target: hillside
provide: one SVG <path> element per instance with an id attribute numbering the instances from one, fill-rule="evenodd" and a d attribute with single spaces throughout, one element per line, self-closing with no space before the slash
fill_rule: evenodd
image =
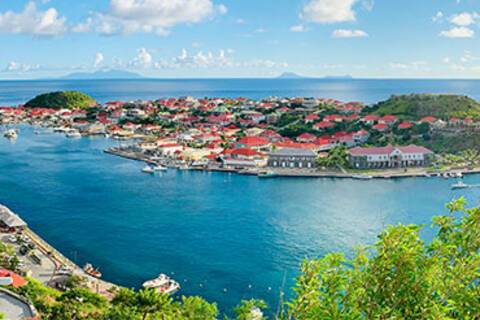
<path id="1" fill-rule="evenodd" d="M 444 119 L 454 117 L 458 117 L 463 118 L 467 117 L 480 118 L 480 103 L 466 96 L 455 95 L 421 94 L 412 94 L 410 95 L 405 95 L 393 96 L 389 99 L 379 103 L 373 107 L 376 114 L 382 115 L 391 114 L 407 119 L 418 119 L 427 116 L 433 116 Z"/>
<path id="2" fill-rule="evenodd" d="M 81 108 L 86 108 L 94 106 L 97 104 L 95 100 L 89 96 L 77 91 L 66 91 L 62 92 L 55 92 L 42 94 L 37 96 L 25 104 L 25 107 L 30 108 L 47 108 L 60 109 L 64 108 L 68 109 Z"/>

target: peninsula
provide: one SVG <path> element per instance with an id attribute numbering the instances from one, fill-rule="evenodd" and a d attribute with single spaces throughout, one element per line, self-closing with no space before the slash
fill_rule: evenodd
<path id="1" fill-rule="evenodd" d="M 465 96 L 423 94 L 396 96 L 374 105 L 366 105 L 360 102 L 346 102 L 325 98 L 266 98 L 259 101 L 246 98 L 195 98 L 191 97 L 169 98 L 150 101 L 111 101 L 100 105 L 92 98 L 80 92 L 54 92 L 37 96 L 22 106 L 2 107 L 0 111 L 0 123 L 7 125 L 26 123 L 50 127 L 71 137 L 101 135 L 130 142 L 121 147 L 106 150 L 106 152 L 146 162 L 151 165 L 143 172 L 152 173 L 165 167 L 236 172 L 264 177 L 283 176 L 350 177 L 363 179 L 377 177 L 384 178 L 409 176 L 452 175 L 477 172 L 480 158 L 477 146 L 480 139 L 480 103 Z M 6 132 L 6 136 L 16 136 L 11 132 Z"/>

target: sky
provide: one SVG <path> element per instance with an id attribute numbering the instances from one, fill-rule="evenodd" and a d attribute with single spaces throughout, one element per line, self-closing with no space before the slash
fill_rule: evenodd
<path id="1" fill-rule="evenodd" d="M 272 77 L 285 72 L 294 72 L 305 76 L 350 75 L 360 78 L 480 78 L 480 0 L 81 0 L 0 0 L 0 75 L 0 79 L 31 79 L 60 76 L 75 72 L 91 72 L 107 69 L 129 70 L 149 77 L 168 78 L 205 78 Z"/>

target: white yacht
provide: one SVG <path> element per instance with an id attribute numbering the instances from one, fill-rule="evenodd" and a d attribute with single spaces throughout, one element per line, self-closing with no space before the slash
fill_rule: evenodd
<path id="1" fill-rule="evenodd" d="M 143 168 L 142 167 L 142 172 L 152 174 L 155 172 L 154 168 L 148 165 L 146 166 Z"/>
<path id="2" fill-rule="evenodd" d="M 18 134 L 16 130 L 14 129 L 10 129 L 4 132 L 4 137 L 8 139 L 16 139 L 18 136 Z"/>
<path id="3" fill-rule="evenodd" d="M 373 179 L 373 176 L 365 174 L 353 174 L 352 177 L 354 179 L 364 180 L 368 180 Z"/>
<path id="4" fill-rule="evenodd" d="M 471 187 L 469 185 L 464 183 L 463 181 L 460 181 L 456 183 L 451 185 L 452 189 L 463 189 Z"/>
<path id="5" fill-rule="evenodd" d="M 69 129 L 71 130 L 66 131 L 66 137 L 71 138 L 80 138 L 81 136 L 80 132 L 78 130 L 74 129 Z"/>
<path id="6" fill-rule="evenodd" d="M 157 165 L 151 168 L 155 171 L 166 171 L 167 169 L 167 168 L 161 165 Z"/>
<path id="7" fill-rule="evenodd" d="M 160 274 L 157 278 L 144 282 L 142 286 L 145 288 L 151 288 L 156 289 L 159 293 L 166 294 L 172 294 L 176 292 L 180 289 L 180 287 L 179 283 L 170 278 L 166 275 L 164 274 Z"/>

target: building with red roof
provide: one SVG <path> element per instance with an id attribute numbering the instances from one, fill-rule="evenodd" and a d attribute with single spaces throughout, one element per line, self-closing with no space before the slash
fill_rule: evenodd
<path id="1" fill-rule="evenodd" d="M 414 125 L 413 123 L 409 122 L 403 122 L 398 125 L 398 129 L 405 130 L 412 128 Z"/>
<path id="2" fill-rule="evenodd" d="M 299 142 L 304 142 L 308 143 L 313 142 L 318 138 L 314 135 L 309 133 L 304 133 L 300 135 L 295 139 Z"/>
<path id="3" fill-rule="evenodd" d="M 392 125 L 398 121 L 397 117 L 396 117 L 392 115 L 386 115 L 377 120 L 379 123 L 386 124 L 390 126 Z"/>
<path id="4" fill-rule="evenodd" d="M 320 121 L 322 122 L 315 123 L 313 126 L 314 129 L 319 130 L 323 130 L 334 127 L 335 125 L 334 123 L 326 121 Z"/>
<path id="5" fill-rule="evenodd" d="M 378 131 L 380 132 L 384 132 L 389 130 L 389 126 L 387 124 L 383 123 L 379 123 L 372 126 L 373 129 Z"/>
<path id="6" fill-rule="evenodd" d="M 260 148 L 268 146 L 271 142 L 266 138 L 258 136 L 247 136 L 242 138 L 237 141 L 237 146 L 239 147 L 254 148 Z"/>

